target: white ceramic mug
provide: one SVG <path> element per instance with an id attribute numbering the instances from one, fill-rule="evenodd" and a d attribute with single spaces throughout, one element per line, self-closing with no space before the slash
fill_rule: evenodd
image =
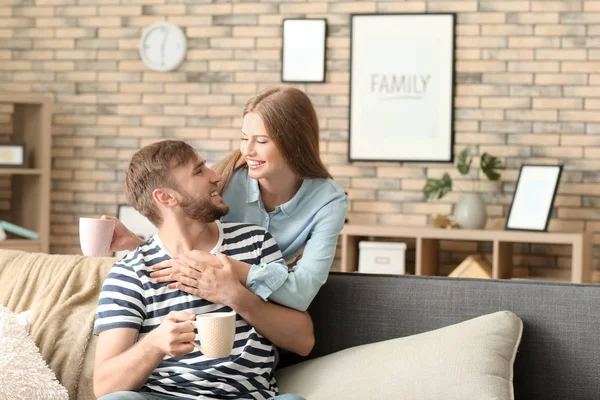
<path id="1" fill-rule="evenodd" d="M 80 218 L 79 223 L 79 231 L 80 245 L 84 255 L 95 257 L 103 257 L 108 254 L 114 231 L 115 225 L 115 221 L 96 218 Z"/>
<path id="2" fill-rule="evenodd" d="M 196 319 L 195 323 L 198 334 L 200 345 L 195 344 L 198 349 L 206 356 L 212 358 L 221 358 L 229 356 L 233 348 L 236 330 L 236 311 L 229 312 L 216 312 L 196 315 Z"/>

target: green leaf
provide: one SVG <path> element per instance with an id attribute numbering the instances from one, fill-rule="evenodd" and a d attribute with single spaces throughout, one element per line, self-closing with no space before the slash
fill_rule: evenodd
<path id="1" fill-rule="evenodd" d="M 494 181 L 500 179 L 500 174 L 496 171 L 504 168 L 500 161 L 497 157 L 489 155 L 487 152 L 482 155 L 481 160 L 481 168 L 484 173 L 488 178 L 490 180 Z"/>
<path id="2" fill-rule="evenodd" d="M 467 175 L 469 172 L 473 160 L 473 156 L 469 158 L 469 153 L 470 153 L 468 148 L 466 148 L 460 153 L 457 168 L 459 172 L 463 175 Z"/>
<path id="3" fill-rule="evenodd" d="M 426 199 L 432 199 L 430 198 L 440 199 L 452 190 L 452 181 L 449 175 L 446 172 L 441 179 L 428 179 L 423 189 L 423 192 Z"/>

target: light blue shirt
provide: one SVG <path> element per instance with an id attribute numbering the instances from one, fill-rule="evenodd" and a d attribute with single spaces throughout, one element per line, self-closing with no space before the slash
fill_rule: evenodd
<path id="1" fill-rule="evenodd" d="M 327 279 L 331 265 L 335 255 L 339 233 L 343 227 L 347 210 L 347 198 L 343 190 L 331 179 L 305 179 L 294 197 L 271 212 L 266 211 L 260 196 L 258 181 L 249 177 L 245 168 L 235 171 L 227 188 L 223 195 L 223 200 L 230 208 L 229 214 L 222 219 L 226 222 L 244 222 L 261 226 L 269 231 L 281 249 L 285 262 L 289 265 L 296 263 L 290 271 L 283 263 L 274 262 L 266 264 L 252 265 L 247 278 L 247 287 L 261 297 L 301 311 L 306 310 L 321 287 Z"/>

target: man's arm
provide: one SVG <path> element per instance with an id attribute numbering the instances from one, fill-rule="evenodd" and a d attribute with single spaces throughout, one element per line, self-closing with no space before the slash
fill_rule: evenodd
<path id="1" fill-rule="evenodd" d="M 167 353 L 173 357 L 179 357 L 192 351 L 194 346 L 190 343 L 195 337 L 193 325 L 190 321 L 196 316 L 185 312 L 171 312 L 161 325 L 149 333 L 143 339 L 136 343 L 137 331 L 131 328 L 118 328 L 100 332 L 96 349 L 93 383 L 95 397 L 100 397 L 110 393 L 121 391 L 138 391 Z"/>
<path id="2" fill-rule="evenodd" d="M 239 285 L 238 293 L 232 297 L 229 306 L 234 310 L 260 333 L 277 346 L 306 357 L 313 349 L 315 340 L 312 320 L 308 312 L 302 312 L 284 307 L 277 304 L 265 301 L 243 286 Z"/>
<path id="3" fill-rule="evenodd" d="M 134 344 L 137 334 L 136 330 L 129 328 L 119 328 L 99 333 L 97 345 L 93 380 L 94 386 L 94 394 L 98 397 L 118 391 L 134 391 L 140 388 L 160 362 L 164 355 L 157 351 L 144 340 Z"/>

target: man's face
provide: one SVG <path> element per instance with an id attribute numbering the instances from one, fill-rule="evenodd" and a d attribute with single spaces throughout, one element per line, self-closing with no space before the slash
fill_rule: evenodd
<path id="1" fill-rule="evenodd" d="M 183 213 L 191 219 L 197 220 L 205 223 L 212 222 L 226 215 L 229 211 L 229 207 L 223 202 L 221 197 L 217 193 L 217 184 L 221 179 L 221 175 L 207 167 L 204 160 L 199 156 L 196 160 L 190 161 L 187 165 L 179 167 L 174 172 L 174 176 L 176 184 L 176 189 L 179 195 L 179 205 Z"/>

